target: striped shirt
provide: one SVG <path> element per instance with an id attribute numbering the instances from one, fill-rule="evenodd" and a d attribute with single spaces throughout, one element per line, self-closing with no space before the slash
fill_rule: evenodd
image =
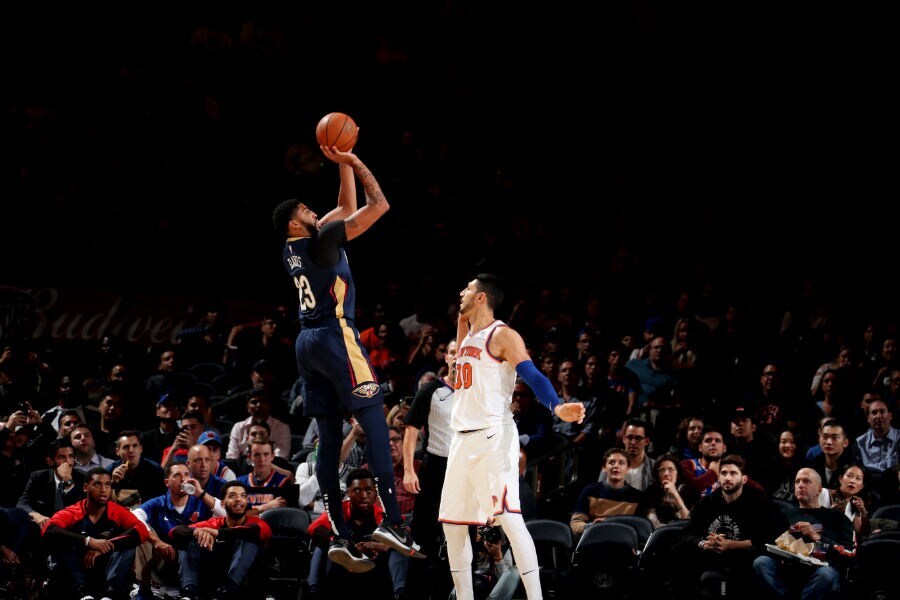
<path id="1" fill-rule="evenodd" d="M 454 400 L 454 390 L 444 382 L 440 380 L 435 380 L 420 388 L 413 400 L 405 420 L 406 424 L 421 429 L 425 427 L 427 432 L 426 451 L 431 454 L 445 458 L 448 456 L 451 436 L 450 420 L 452 404 Z"/>

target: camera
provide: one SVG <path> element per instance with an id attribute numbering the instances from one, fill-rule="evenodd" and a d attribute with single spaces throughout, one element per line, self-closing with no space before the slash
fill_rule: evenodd
<path id="1" fill-rule="evenodd" d="M 481 529 L 481 536 L 484 541 L 492 544 L 496 544 L 500 543 L 502 536 L 502 532 L 500 527 L 494 526 L 486 526 Z"/>

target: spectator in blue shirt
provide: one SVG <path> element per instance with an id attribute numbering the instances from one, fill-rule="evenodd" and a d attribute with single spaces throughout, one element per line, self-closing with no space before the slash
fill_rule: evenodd
<path id="1" fill-rule="evenodd" d="M 153 598 L 150 589 L 151 573 L 155 573 L 158 579 L 167 584 L 178 585 L 178 574 L 175 548 L 168 543 L 170 530 L 179 525 L 189 525 L 207 520 L 213 515 L 220 516 L 225 515 L 220 500 L 208 493 L 192 475 L 187 466 L 181 463 L 173 463 L 167 468 L 165 478 L 166 492 L 145 502 L 132 512 L 149 528 L 150 539 L 138 548 L 135 561 L 139 575 L 140 593 L 141 600 Z M 193 493 L 188 493 L 192 485 Z"/>
<path id="2" fill-rule="evenodd" d="M 892 413 L 886 401 L 878 394 L 867 395 L 866 412 L 869 429 L 856 439 L 860 458 L 867 471 L 876 478 L 886 471 L 900 462 L 900 430 L 892 427 Z"/>

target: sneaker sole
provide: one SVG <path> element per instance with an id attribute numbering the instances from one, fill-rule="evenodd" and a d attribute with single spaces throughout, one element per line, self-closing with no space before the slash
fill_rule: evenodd
<path id="1" fill-rule="evenodd" d="M 414 548 L 408 546 L 398 541 L 392 536 L 376 530 L 372 535 L 372 539 L 381 543 L 404 555 L 414 558 L 426 558 L 426 556 Z"/>
<path id="2" fill-rule="evenodd" d="M 333 562 L 341 566 L 351 573 L 362 573 L 370 571 L 375 567 L 374 561 L 367 559 L 355 559 L 347 553 L 338 551 L 334 552 L 328 551 L 328 558 Z"/>

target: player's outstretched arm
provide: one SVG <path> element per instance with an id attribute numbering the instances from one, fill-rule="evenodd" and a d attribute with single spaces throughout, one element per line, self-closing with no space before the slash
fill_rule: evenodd
<path id="1" fill-rule="evenodd" d="M 331 160 L 339 164 L 340 184 L 337 206 L 317 221 L 318 228 L 331 221 L 349 218 L 357 209 L 356 181 L 352 164 L 358 158 L 352 153 L 352 149 L 345 152 L 336 152 L 324 146 L 320 146 L 323 153 Z"/>
<path id="2" fill-rule="evenodd" d="M 368 230 L 389 208 L 388 202 L 374 176 L 365 164 L 352 152 L 341 152 L 323 147 L 323 151 L 328 158 L 340 164 L 349 164 L 363 188 L 366 198 L 366 204 L 345 218 L 346 238 L 352 240 Z"/>
<path id="3" fill-rule="evenodd" d="M 582 422 L 585 416 L 585 409 L 583 404 L 579 402 L 560 403 L 557 395 L 552 385 L 545 375 L 536 368 L 527 352 L 524 342 L 518 332 L 509 327 L 498 327 L 492 337 L 489 350 L 494 355 L 515 366 L 516 372 L 531 389 L 540 402 L 562 420 L 569 422 Z"/>

